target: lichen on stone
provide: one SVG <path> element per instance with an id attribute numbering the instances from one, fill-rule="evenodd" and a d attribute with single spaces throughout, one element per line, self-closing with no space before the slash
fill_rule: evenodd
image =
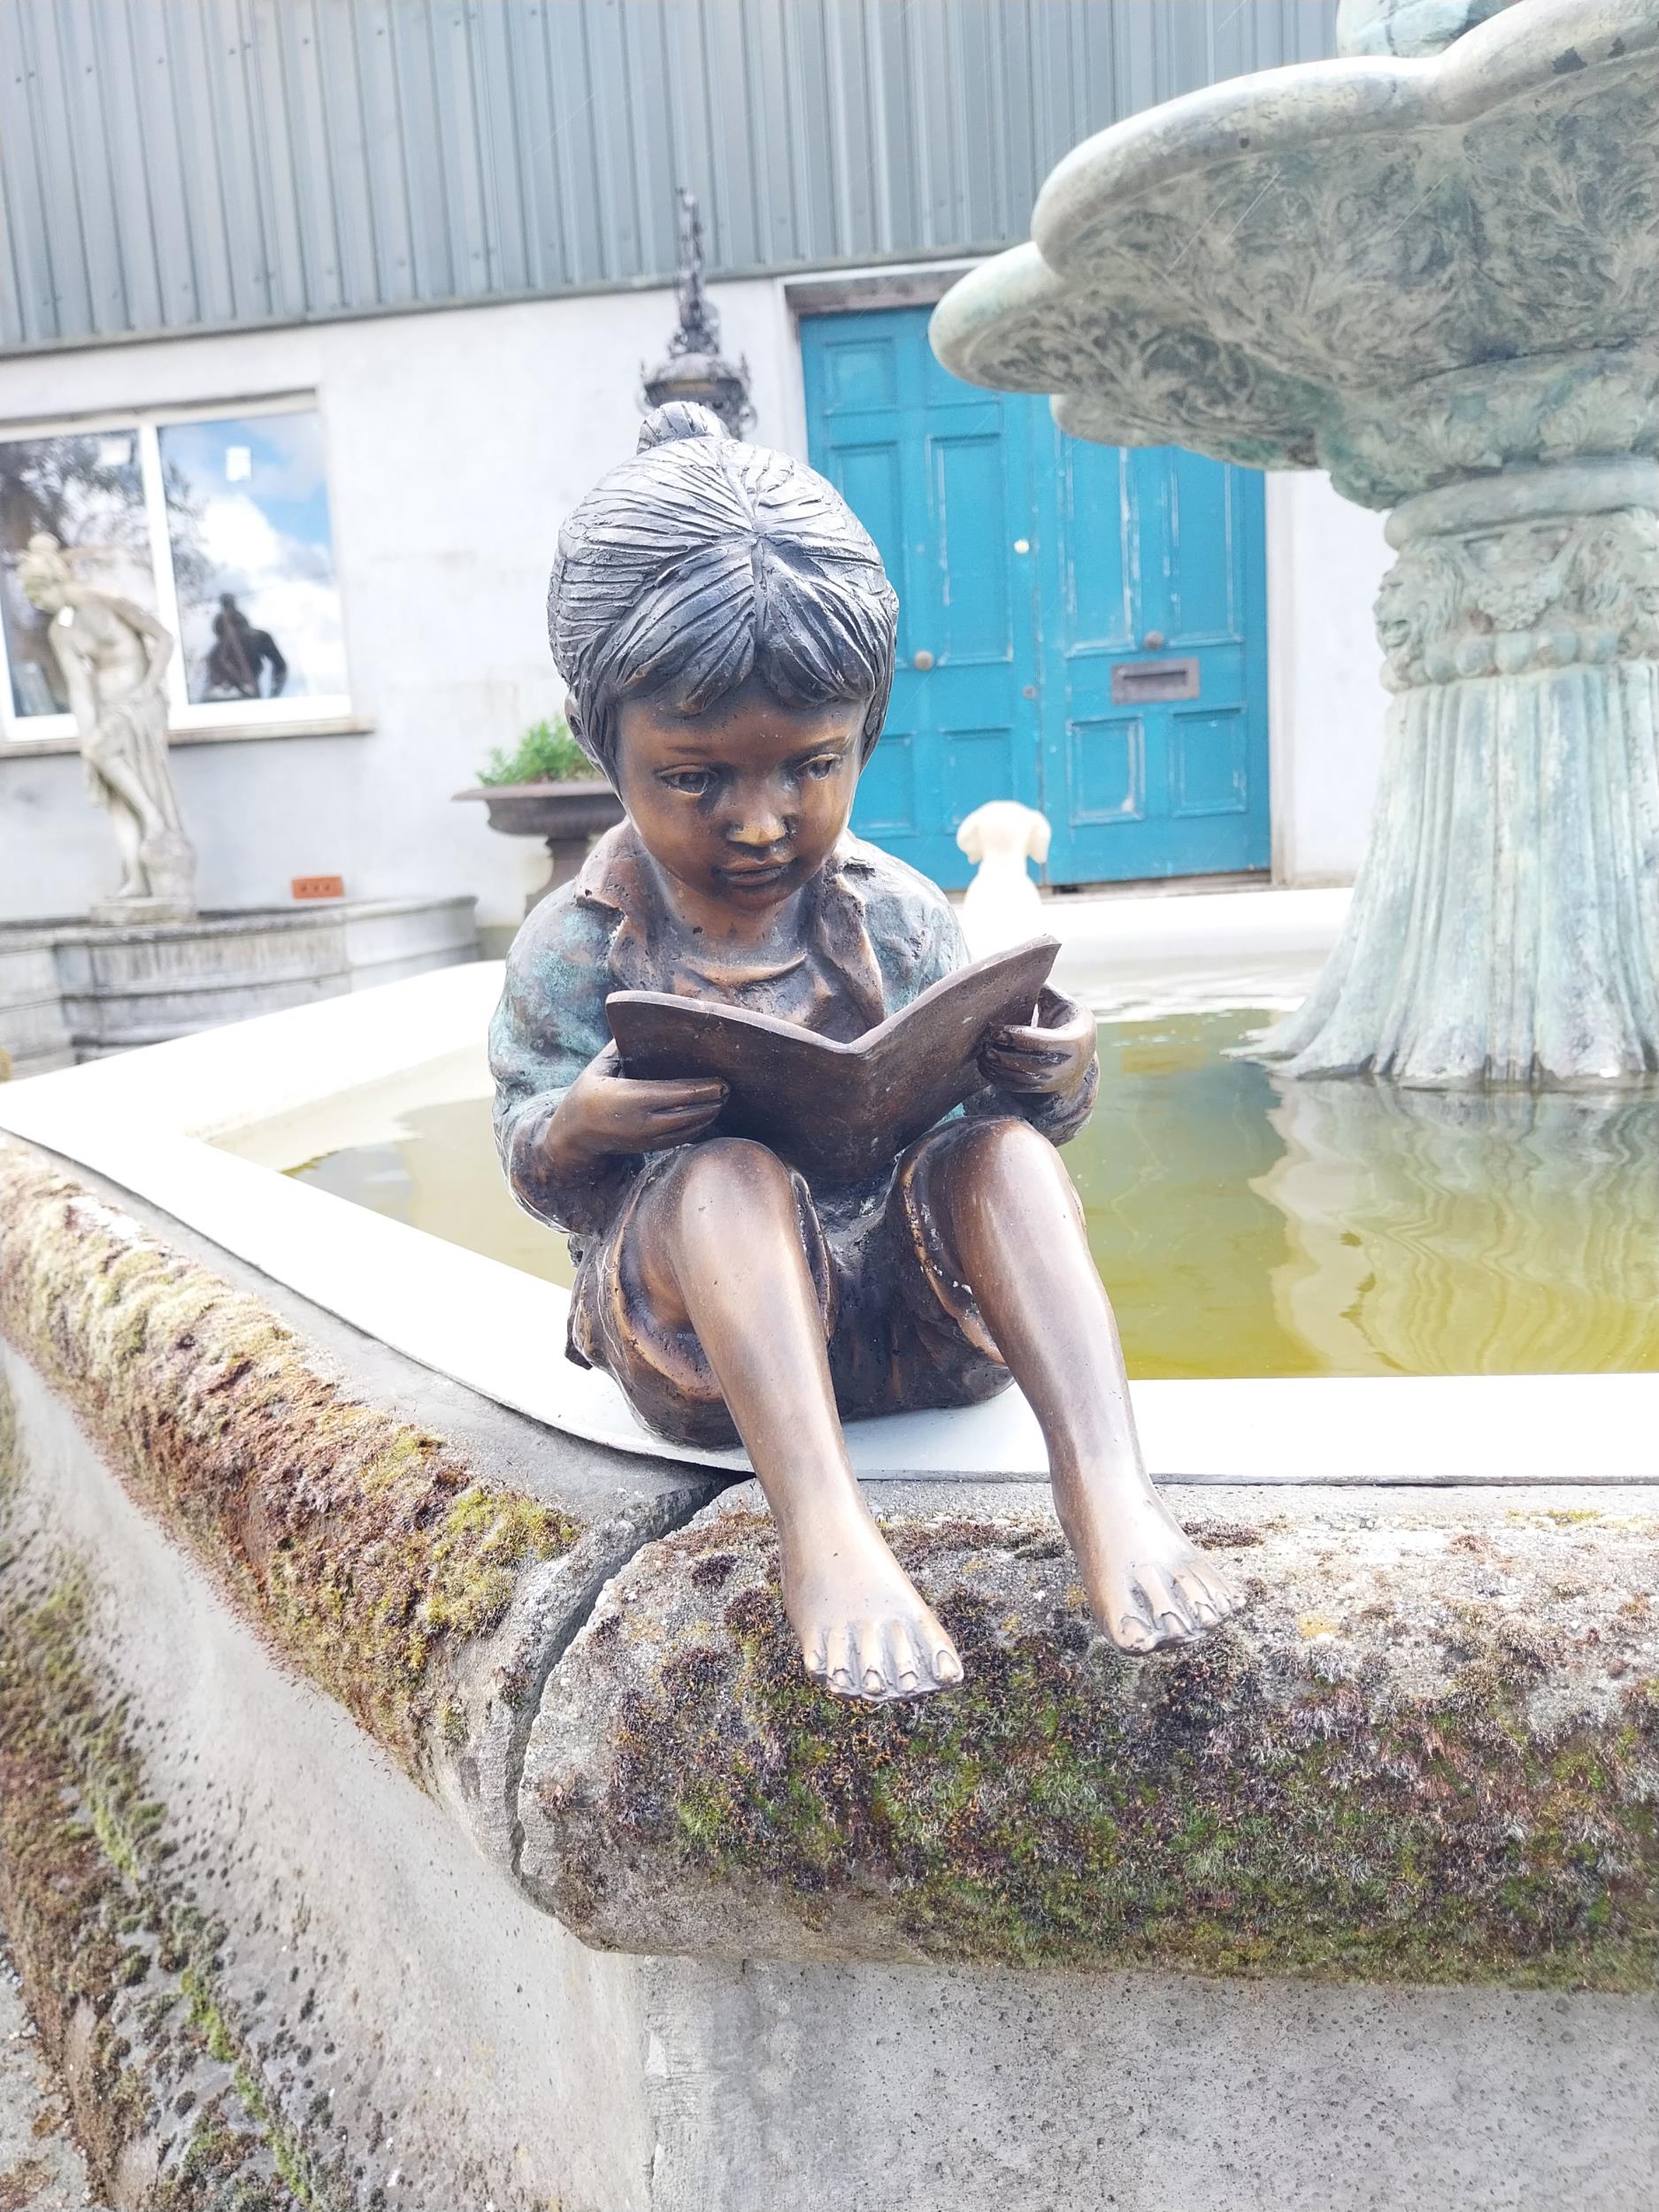
<path id="1" fill-rule="evenodd" d="M 188 1542 L 229 1595 L 292 1662 L 337 1698 L 420 1779 L 427 1775 L 452 1657 L 503 1619 L 522 1570 L 569 1551 L 583 1530 L 552 1505 L 482 1481 L 443 1440 L 351 1395 L 294 1332 L 263 1303 L 156 1240 L 22 1147 L 0 1141 L 0 1329 L 68 1402 L 138 1502 Z"/>

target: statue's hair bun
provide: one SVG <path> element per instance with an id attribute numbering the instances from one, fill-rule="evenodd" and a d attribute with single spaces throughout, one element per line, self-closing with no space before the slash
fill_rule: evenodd
<path id="1" fill-rule="evenodd" d="M 687 401 L 672 401 L 649 412 L 640 430 L 636 450 L 641 453 L 657 446 L 683 440 L 700 438 L 725 440 L 729 434 L 718 416 L 704 405 Z"/>

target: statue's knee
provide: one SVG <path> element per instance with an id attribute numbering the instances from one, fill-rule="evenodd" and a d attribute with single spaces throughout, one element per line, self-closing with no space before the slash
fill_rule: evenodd
<path id="1" fill-rule="evenodd" d="M 1028 1164 L 1044 1171 L 1057 1164 L 1057 1156 L 1048 1140 L 1018 1115 L 1008 1114 L 971 1121 L 964 1128 L 965 1145 L 977 1167 L 982 1171 L 987 1164 Z"/>
<path id="2" fill-rule="evenodd" d="M 988 1200 L 994 1207 L 1036 1197 L 1061 1201 L 1076 1212 L 1080 1205 L 1064 1164 L 1049 1139 L 1020 1118 L 1010 1114 L 972 1123 L 955 1147 L 949 1163 L 941 1196 L 944 1209 L 955 1220 L 960 1202 L 966 1202 L 977 1213 Z"/>
<path id="3" fill-rule="evenodd" d="M 746 1200 L 772 1201 L 782 1197 L 793 1204 L 790 1171 L 766 1145 L 744 1138 L 716 1138 L 703 1141 L 691 1148 L 680 1177 L 682 1193 L 718 1195 L 723 1201 L 740 1203 Z"/>

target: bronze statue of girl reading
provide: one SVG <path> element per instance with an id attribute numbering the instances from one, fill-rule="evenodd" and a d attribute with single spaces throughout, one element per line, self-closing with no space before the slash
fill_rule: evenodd
<path id="1" fill-rule="evenodd" d="M 744 1445 L 780 1529 L 784 1602 L 809 1672 L 835 1694 L 876 1701 L 923 1695 L 962 1678 L 952 1641 L 889 1553 L 849 1468 L 842 1419 L 981 1402 L 1017 1380 L 1034 1409 L 1048 1446 L 1056 1507 L 1098 1620 L 1119 1649 L 1140 1655 L 1202 1634 L 1240 1602 L 1221 1571 L 1185 1537 L 1144 1473 L 1114 1317 L 1089 1254 L 1080 1206 L 1056 1150 L 1087 1118 L 1099 1079 L 1092 1018 L 1046 988 L 1029 1023 L 987 1034 L 979 1060 L 985 1087 L 871 1176 L 848 1188 L 814 1182 L 762 1143 L 711 1132 L 726 1102 L 719 1081 L 630 1079 L 610 1038 L 605 1000 L 621 989 L 670 993 L 765 1012 L 842 1041 L 859 1037 L 967 962 L 956 914 L 935 885 L 847 832 L 857 779 L 880 733 L 893 677 L 898 605 L 873 543 L 830 483 L 788 457 L 732 440 L 707 411 L 680 403 L 648 418 L 637 452 L 587 495 L 562 529 L 549 592 L 550 646 L 569 688 L 569 726 L 617 788 L 628 818 L 597 845 L 578 879 L 542 901 L 518 935 L 492 1036 L 498 1141 L 515 1195 L 532 1213 L 570 1232 L 576 1266 L 568 1354 L 611 1374 L 649 1428 L 680 1443 Z"/>

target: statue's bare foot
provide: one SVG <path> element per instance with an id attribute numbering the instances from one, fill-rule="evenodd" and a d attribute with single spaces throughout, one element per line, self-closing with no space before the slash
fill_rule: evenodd
<path id="1" fill-rule="evenodd" d="M 1217 1628 L 1243 1607 L 1242 1594 L 1215 1559 L 1193 1544 L 1148 1484 L 1145 1494 L 1104 1511 L 1092 1543 L 1074 1543 L 1093 1611 L 1102 1628 L 1119 1649 L 1134 1656 L 1195 1640 Z"/>
<path id="2" fill-rule="evenodd" d="M 830 1531 L 818 1529 L 801 1540 L 798 1559 L 786 1542 L 784 1556 L 784 1602 L 790 1623 L 799 1636 L 806 1671 L 830 1693 L 874 1703 L 919 1697 L 961 1682 L 964 1668 L 951 1640 L 899 1567 L 872 1521 L 850 1513 Z"/>

